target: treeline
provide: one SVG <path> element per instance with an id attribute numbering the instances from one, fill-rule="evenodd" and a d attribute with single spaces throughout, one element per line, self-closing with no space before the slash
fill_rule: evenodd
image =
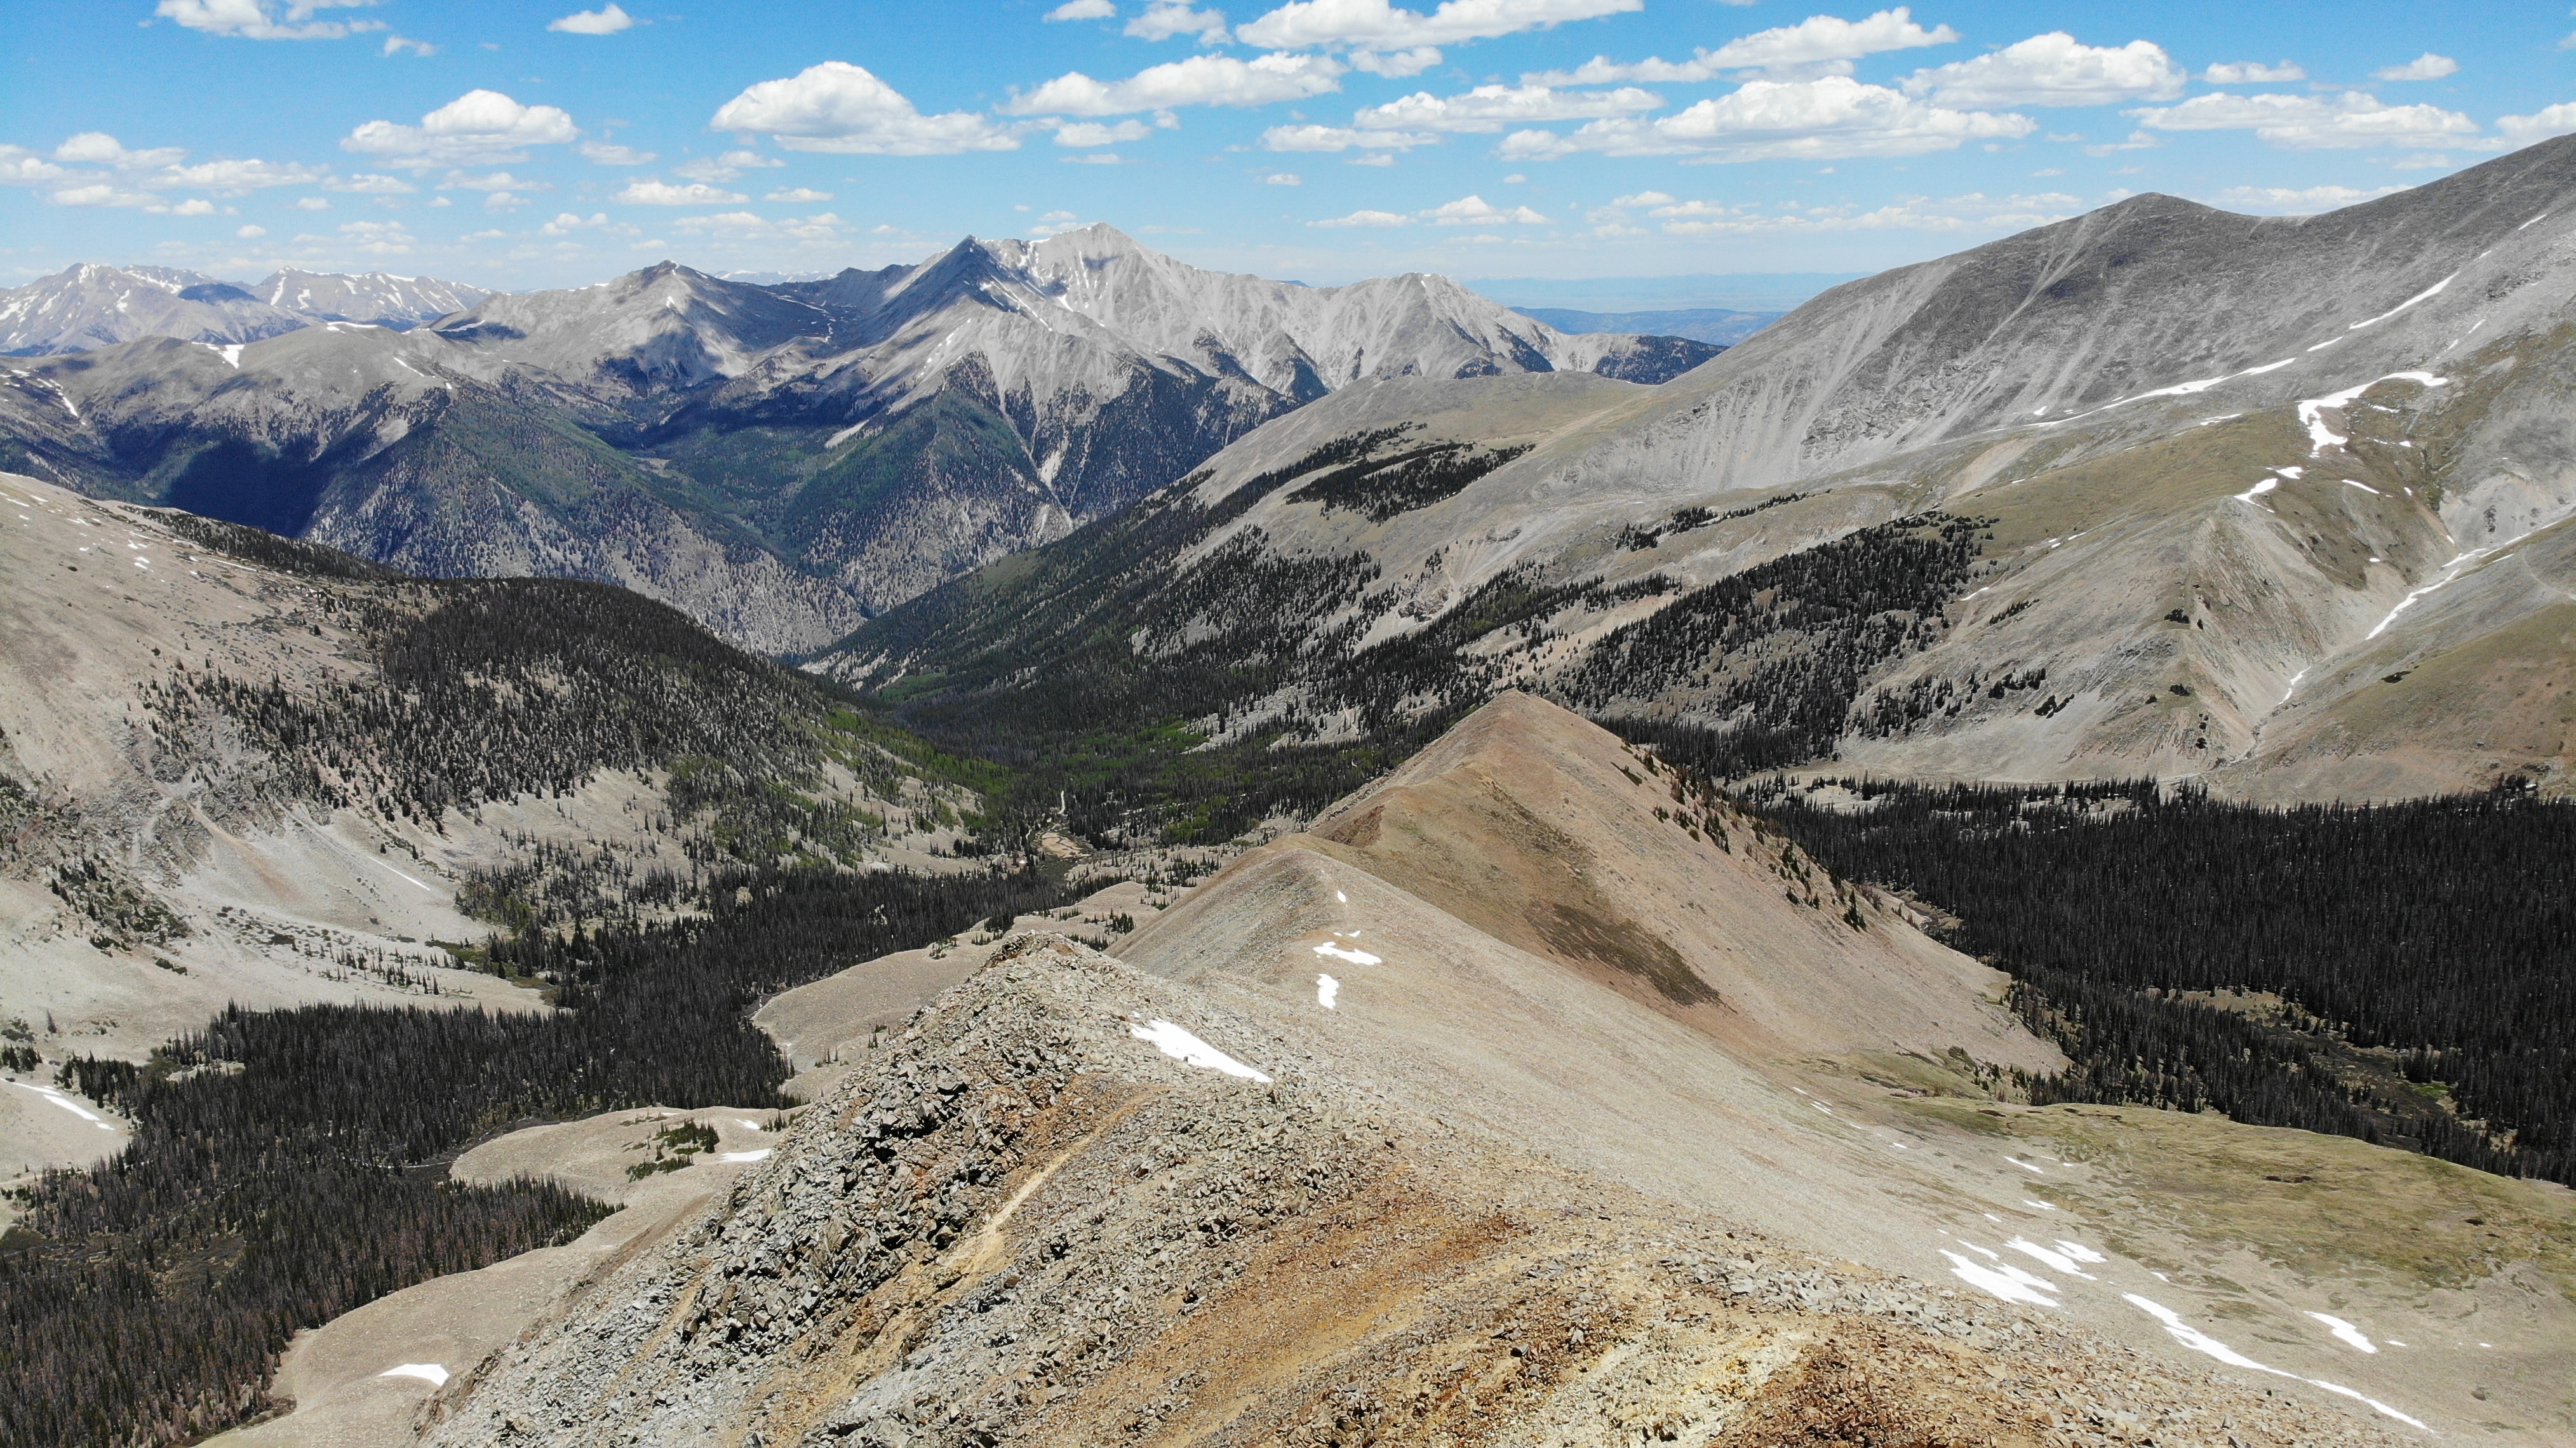
<path id="1" fill-rule="evenodd" d="M 2012 972 L 2022 1013 L 2066 1048 L 2073 1067 L 2032 1084 L 2033 1099 L 2129 1102 L 2191 1110 L 2211 1105 L 2239 1120 L 2359 1136 L 2491 1170 L 2576 1183 L 2576 805 L 2507 793 L 2371 807 L 2313 806 L 2275 811 L 2127 783 L 2042 790 L 1866 786 L 1867 807 L 1851 812 L 1813 807 L 1799 790 L 1754 797 L 1767 814 L 1840 875 L 1908 890 L 1960 920 L 1951 942 Z M 2285 1008 L 2261 1010 L 2246 995 L 2278 995 Z"/>
<path id="2" fill-rule="evenodd" d="M 390 1291 L 572 1236 L 608 1209 L 543 1184 L 465 1189 L 445 1183 L 443 1164 L 474 1140 L 521 1124 L 643 1104 L 777 1106 L 787 1066 L 746 1015 L 759 998 L 888 951 L 919 946 L 991 917 L 1060 906 L 1069 892 L 1036 872 L 955 876 L 731 869 L 706 876 L 706 918 L 550 936 L 535 926 L 487 945 L 494 969 L 549 981 L 561 1010 L 545 1015 L 322 1006 L 274 1012 L 229 1011 L 201 1033 L 173 1042 L 148 1066 L 87 1059 L 66 1064 L 62 1081 L 131 1116 L 137 1127 L 129 1148 L 95 1171 L 50 1173 L 35 1185 L 0 1263 L 0 1442 L 113 1448 L 187 1441 L 270 1412 L 264 1386 L 289 1336 Z"/>

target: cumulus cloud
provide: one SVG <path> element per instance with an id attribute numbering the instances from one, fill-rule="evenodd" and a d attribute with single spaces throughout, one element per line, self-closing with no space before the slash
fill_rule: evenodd
<path id="1" fill-rule="evenodd" d="M 614 221 L 602 211 L 585 218 L 574 212 L 563 212 L 539 228 L 539 236 L 554 238 L 566 237 L 584 229 L 618 232 L 624 234 L 636 234 L 635 228 Z"/>
<path id="2" fill-rule="evenodd" d="M 1127 79 L 1106 82 L 1072 71 L 1015 96 L 1001 110 L 1024 115 L 1059 113 L 1080 116 L 1103 116 L 1192 105 L 1254 106 L 1302 99 L 1339 89 L 1339 79 L 1347 67 L 1328 57 L 1273 52 L 1247 61 L 1227 56 L 1199 55 L 1150 67 Z"/>
<path id="3" fill-rule="evenodd" d="M 2460 67 L 2455 59 L 2427 51 L 2413 61 L 2381 68 L 2372 72 L 2373 78 L 2385 82 L 2425 81 L 2443 78 L 2456 73 Z"/>
<path id="4" fill-rule="evenodd" d="M 453 171 L 439 183 L 439 190 L 465 189 L 490 192 L 513 191 L 549 191 L 553 189 L 550 183 L 515 177 L 505 170 L 481 175 Z"/>
<path id="5" fill-rule="evenodd" d="M 697 158 L 674 167 L 674 173 L 685 179 L 717 183 L 734 181 L 747 170 L 784 167 L 785 162 L 747 149 L 736 149 L 711 158 Z"/>
<path id="6" fill-rule="evenodd" d="M 748 212 L 737 211 L 679 218 L 671 227 L 676 233 L 737 241 L 767 241 L 790 240 L 816 244 L 837 239 L 846 225 L 837 215 L 828 212 L 773 220 Z"/>
<path id="7" fill-rule="evenodd" d="M 1246 44 L 1277 49 L 1325 47 L 1386 50 L 1425 45 L 1434 46 L 1497 37 L 1643 9 L 1643 0 L 1446 0 L 1429 14 L 1394 7 L 1389 0 L 1294 0 L 1237 29 L 1237 38 Z"/>
<path id="8" fill-rule="evenodd" d="M 325 198 L 314 196 L 299 197 L 293 204 L 295 209 L 314 212 L 330 210 L 330 202 Z"/>
<path id="9" fill-rule="evenodd" d="M 809 204 L 833 199 L 833 193 L 806 187 L 795 187 L 777 190 L 767 194 L 764 199 L 771 202 L 798 204 Z"/>
<path id="10" fill-rule="evenodd" d="M 1309 222 L 1307 226 L 1319 228 L 1374 228 L 1407 226 L 1413 224 L 1413 217 L 1399 213 L 1363 209 L 1341 217 Z"/>
<path id="11" fill-rule="evenodd" d="M 2159 45 L 2140 39 L 2122 47 L 2087 47 L 2063 31 L 2034 36 L 1989 54 L 1917 72 L 1901 83 L 1907 96 L 1952 106 L 2067 106 L 2112 104 L 2123 101 L 2171 99 L 2180 95 L 2188 77 Z"/>
<path id="12" fill-rule="evenodd" d="M 105 165 L 121 170 L 136 170 L 173 165 L 185 157 L 186 150 L 176 147 L 160 147 L 135 150 L 127 148 L 112 135 L 94 131 L 75 134 L 54 149 L 53 159 L 84 165 Z"/>
<path id="13" fill-rule="evenodd" d="M 2566 102 L 2549 106 L 2529 116 L 2502 116 L 2495 124 L 2508 147 L 2517 148 L 2576 131 L 2576 102 Z"/>
<path id="14" fill-rule="evenodd" d="M 57 182 L 71 175 L 68 170 L 45 159 L 30 149 L 13 145 L 0 145 L 0 184 L 35 185 Z"/>
<path id="15" fill-rule="evenodd" d="M 365 7 L 376 0 L 296 0 L 282 7 L 273 0 L 160 0 L 154 11 L 155 16 L 170 19 L 182 27 L 210 34 L 258 40 L 333 39 L 386 28 L 383 23 L 369 20 L 319 21 L 309 18 L 317 10 Z"/>
<path id="16" fill-rule="evenodd" d="M 757 82 L 721 107 L 710 122 L 711 129 L 742 134 L 767 134 L 787 149 L 851 154 L 930 155 L 1018 148 L 1019 138 L 982 116 L 962 111 L 923 116 L 910 100 L 862 67 L 842 61 L 824 61 L 791 77 Z"/>
<path id="17" fill-rule="evenodd" d="M 1922 155 L 1955 148 L 1968 141 L 2019 139 L 2037 129 L 2033 121 L 2017 114 L 1959 110 L 1911 100 L 1890 89 L 1836 76 L 1803 81 L 1750 81 L 1728 96 L 1700 101 L 1678 113 L 1651 121 L 1630 118 L 1595 120 L 1567 135 L 1538 130 L 1516 131 L 1504 139 L 1500 153 L 1511 159 L 1552 159 L 1587 152 L 1614 155 L 1683 155 L 1715 162 Z"/>
<path id="18" fill-rule="evenodd" d="M 154 211 L 181 216 L 196 216 L 216 214 L 217 209 L 211 202 L 201 198 L 192 198 L 172 206 L 147 208 Z"/>
<path id="19" fill-rule="evenodd" d="M 501 92 L 478 88 L 423 116 L 416 126 L 375 119 L 357 126 L 339 145 L 349 152 L 385 157 L 388 164 L 416 169 L 525 160 L 524 148 L 532 145 L 569 143 L 580 134 L 566 111 L 547 105 L 523 105 Z"/>
<path id="20" fill-rule="evenodd" d="M 252 240 L 264 237 L 268 234 L 265 227 L 254 224 L 245 224 L 238 228 L 235 234 L 237 239 Z"/>
<path id="21" fill-rule="evenodd" d="M 616 3 L 611 3 L 596 11 L 580 11 L 549 22 L 546 28 L 552 32 L 594 36 L 612 35 L 632 27 L 637 22 Z"/>
<path id="22" fill-rule="evenodd" d="M 652 178 L 642 178 L 631 183 L 611 199 L 622 204 L 676 206 L 734 203 L 746 201 L 748 196 L 702 183 L 674 185 Z"/>
<path id="23" fill-rule="evenodd" d="M 256 158 L 234 160 L 215 160 L 191 166 L 169 166 L 155 175 L 150 183 L 156 186 L 206 190 L 219 195 L 244 195 L 255 189 L 324 183 L 329 175 L 328 168 L 294 163 L 272 163 Z"/>
<path id="24" fill-rule="evenodd" d="M 1621 81 L 1688 83 L 1748 72 L 1779 78 L 1850 72 L 1852 61 L 1872 54 L 1958 42 L 1960 35 L 1945 23 L 1928 30 L 1912 20 L 1909 7 L 1896 7 L 1855 22 L 1828 15 L 1815 15 L 1796 25 L 1768 29 L 1738 39 L 1716 49 L 1698 48 L 1692 60 L 1675 63 L 1656 58 L 1624 65 L 1599 56 L 1572 71 L 1536 73 L 1524 77 L 1525 82 L 1550 85 L 1593 84 Z"/>
<path id="25" fill-rule="evenodd" d="M 70 207 L 95 208 L 144 208 L 164 205 L 163 198 L 155 194 L 127 189 L 109 183 L 101 182 L 86 185 L 63 188 L 54 192 L 52 198 L 54 204 Z"/>
<path id="26" fill-rule="evenodd" d="M 1436 134 L 1370 130 L 1312 124 L 1269 127 L 1260 140 L 1264 149 L 1276 152 L 1339 152 L 1352 149 L 1379 151 L 1407 150 L 1420 145 L 1436 144 L 1440 139 Z"/>
<path id="27" fill-rule="evenodd" d="M 2305 188 L 2239 186 L 2223 191 L 2216 197 L 2217 204 L 2235 209 L 2287 214 L 2312 214 L 2336 209 L 2412 189 L 2404 186 L 2390 185 L 2366 190 L 2336 185 L 2322 185 Z"/>
<path id="28" fill-rule="evenodd" d="M 337 228 L 340 238 L 360 250 L 379 255 L 399 254 L 410 250 L 415 240 L 400 222 L 357 221 L 342 224 Z"/>
<path id="29" fill-rule="evenodd" d="M 1292 172 L 1276 172 L 1263 177 L 1264 184 L 1282 186 L 1302 186 L 1302 177 Z"/>
<path id="30" fill-rule="evenodd" d="M 2426 149 L 2462 143 L 2478 134 L 2478 125 L 2465 115 L 2426 104 L 2391 106 L 2364 92 L 2348 92 L 2334 98 L 2274 93 L 2241 96 L 2223 93 L 2201 95 L 2174 106 L 2129 112 L 2143 126 L 2157 131 L 2250 130 L 2265 143 L 2294 150 L 2388 146 Z"/>
<path id="31" fill-rule="evenodd" d="M 1045 22 L 1059 22 L 1113 18 L 1116 12 L 1113 0 L 1067 0 L 1042 16 Z"/>
<path id="32" fill-rule="evenodd" d="M 2202 79 L 2214 84 L 2277 83 L 2299 81 L 2308 78 L 2305 69 L 2294 62 L 2285 60 L 2274 66 L 2255 62 L 2221 63 L 2211 65 L 2203 74 Z"/>
<path id="33" fill-rule="evenodd" d="M 1615 227 L 1631 207 L 1644 207 L 1666 234 L 1692 237 L 1892 230 L 1950 232 L 2018 230 L 2062 220 L 2082 209 L 2081 199 L 2062 193 L 2016 194 L 1995 197 L 1974 193 L 1938 199 L 1922 196 L 1902 196 L 1885 205 L 1865 211 L 1850 206 L 1783 203 L 1776 206 L 1736 205 L 1700 200 L 1678 201 L 1663 193 L 1649 192 L 1619 198 L 1608 212 L 1594 215 Z"/>
<path id="34" fill-rule="evenodd" d="M 1422 212 L 1424 218 L 1439 226 L 1520 224 L 1524 225 L 1547 224 L 1550 219 L 1526 206 L 1496 208 L 1477 195 L 1471 195 Z"/>
<path id="35" fill-rule="evenodd" d="M 398 35 L 388 35 L 381 46 L 380 55 L 388 58 L 407 52 L 419 57 L 427 57 L 437 54 L 439 48 L 434 44 Z"/>
<path id="36" fill-rule="evenodd" d="M 1066 147 L 1097 147 L 1142 139 L 1151 134 L 1153 128 L 1143 121 L 1131 119 L 1111 124 L 1087 121 L 1067 123 L 1056 130 L 1052 139 L 1056 145 Z"/>
<path id="37" fill-rule="evenodd" d="M 1561 91 L 1529 84 L 1516 88 L 1495 84 L 1443 99 L 1422 91 L 1382 105 L 1362 109 L 1354 116 L 1353 127 L 1362 130 L 1422 130 L 1464 132 L 1496 132 L 1510 125 L 1634 115 L 1661 107 L 1663 98 L 1639 88 L 1625 87 L 1610 91 Z"/>
<path id="38" fill-rule="evenodd" d="M 1411 77 L 1441 63 L 1443 55 L 1440 49 L 1430 46 L 1418 46 L 1402 50 L 1383 53 L 1367 50 L 1354 51 L 1346 58 L 1354 69 L 1392 79 Z"/>
<path id="39" fill-rule="evenodd" d="M 416 193 L 417 187 L 396 177 L 379 173 L 360 172 L 345 178 L 329 178 L 322 183 L 328 189 L 339 192 L 376 195 L 398 195 Z"/>
<path id="40" fill-rule="evenodd" d="M 1145 12 L 1124 26 L 1124 35 L 1157 42 L 1178 35 L 1194 35 L 1202 45 L 1224 44 L 1229 38 L 1226 17 L 1216 10 L 1194 10 L 1187 0 L 1152 0 Z"/>
<path id="41" fill-rule="evenodd" d="M 580 155 L 597 164 L 620 167 L 647 164 L 658 158 L 656 153 L 605 141 L 586 141 L 577 148 Z"/>

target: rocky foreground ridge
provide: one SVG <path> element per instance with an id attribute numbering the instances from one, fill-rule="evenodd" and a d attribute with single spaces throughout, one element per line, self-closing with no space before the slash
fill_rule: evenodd
<path id="1" fill-rule="evenodd" d="M 430 1443 L 1049 1444 L 1194 1441 L 1216 1443 L 2362 1443 L 2381 1435 L 1975 1298 L 1784 1250 L 1722 1220 L 1521 1154 L 1504 1141 L 1398 1108 L 1363 1078 L 1297 1050 L 1259 1020 L 1058 936 L 1029 932 L 811 1106 L 772 1157 L 668 1241 L 606 1279 L 577 1310 L 448 1385 L 426 1408 Z"/>

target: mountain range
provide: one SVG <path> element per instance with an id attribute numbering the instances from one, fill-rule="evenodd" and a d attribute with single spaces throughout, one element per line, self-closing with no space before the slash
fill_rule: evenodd
<path id="1" fill-rule="evenodd" d="M 926 262 L 775 285 L 738 284 L 667 263 L 579 290 L 497 295 L 410 332 L 330 320 L 289 330 L 259 298 L 205 302 L 279 334 L 245 342 L 159 336 L 11 366 L 0 372 L 0 463 L 99 496 L 178 505 L 431 574 L 558 574 L 617 582 L 685 608 L 734 640 L 777 653 L 809 649 L 965 569 L 1055 538 L 1164 484 L 1254 427 L 1358 380 L 1407 375 L 1450 377 L 1574 370 L 1651 386 L 1717 354 L 1688 339 L 1563 334 L 1435 276 L 1413 275 L 1324 289 L 1196 270 L 1097 225 L 1035 243 L 969 240 Z M 301 305 L 365 310 L 357 293 L 275 278 L 262 293 Z"/>
<path id="2" fill-rule="evenodd" d="M 0 291 L 0 356 L 38 356 L 84 351 L 152 336 L 219 345 L 248 343 L 324 322 L 353 322 L 404 330 L 471 306 L 494 293 L 487 289 L 436 279 L 378 272 L 348 275 L 284 268 L 255 283 L 235 284 L 177 267 L 77 265 L 20 287 Z"/>
<path id="3" fill-rule="evenodd" d="M 1379 380 L 1263 426 L 1138 507 L 996 572 L 937 589 L 828 650 L 818 666 L 924 709 L 961 709 L 1019 669 L 1099 691 L 1101 718 L 1137 706 L 1119 662 L 1078 642 L 1117 637 L 1207 688 L 1157 693 L 1215 738 L 1273 729 L 1314 744 L 1469 703 L 1506 684 L 1539 689 L 1593 713 L 1722 740 L 1728 769 L 1828 761 L 1819 768 L 1973 780 L 2182 776 L 2264 799 L 2381 798 L 2565 778 L 2575 730 L 2576 449 L 2564 437 L 2568 253 L 2576 234 L 2576 141 L 2559 139 L 2381 200 L 2312 218 L 2245 218 L 2158 194 L 1832 290 L 1688 374 L 1646 391 L 1570 376 Z"/>

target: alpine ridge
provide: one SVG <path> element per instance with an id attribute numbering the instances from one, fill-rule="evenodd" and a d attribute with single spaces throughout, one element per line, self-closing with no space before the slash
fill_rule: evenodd
<path id="1" fill-rule="evenodd" d="M 290 319 L 271 303 L 225 288 L 229 322 L 11 366 L 0 380 L 0 462 L 97 496 L 170 504 L 319 541 L 412 571 L 446 574 L 546 573 L 614 581 L 683 607 L 735 641 L 778 654 L 810 649 L 945 579 L 1117 511 L 1268 420 L 1360 380 L 1581 371 L 1650 386 L 1719 351 L 1686 339 L 1562 334 L 1434 276 L 1410 275 L 1326 289 L 1202 271 L 1096 225 L 1031 243 L 969 239 L 924 263 L 765 286 L 736 283 L 667 262 L 586 289 L 492 296 L 414 330 Z M 461 291 L 279 275 L 259 294 L 333 316 L 467 300 Z"/>

